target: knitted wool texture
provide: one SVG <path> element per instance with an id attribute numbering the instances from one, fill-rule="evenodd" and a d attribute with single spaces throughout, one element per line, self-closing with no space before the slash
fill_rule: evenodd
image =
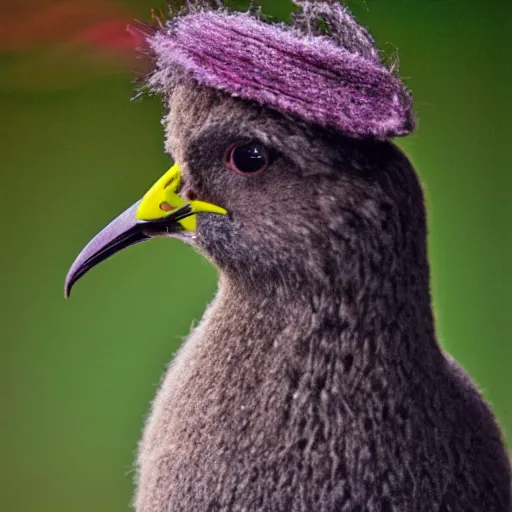
<path id="1" fill-rule="evenodd" d="M 301 118 L 305 121 L 336 130 L 354 138 L 372 137 L 382 139 L 409 134 L 414 129 L 411 95 L 401 81 L 381 63 L 370 36 L 355 21 L 343 5 L 335 2 L 298 2 L 303 13 L 296 16 L 296 27 L 275 23 L 267 23 L 248 13 L 230 13 L 222 9 L 194 11 L 172 18 L 159 30 L 148 37 L 148 44 L 155 55 L 156 65 L 147 82 L 151 89 L 160 93 L 169 91 L 179 75 L 190 75 L 199 83 Z M 315 15 L 321 16 L 334 28 L 330 36 L 318 35 L 311 21 Z"/>

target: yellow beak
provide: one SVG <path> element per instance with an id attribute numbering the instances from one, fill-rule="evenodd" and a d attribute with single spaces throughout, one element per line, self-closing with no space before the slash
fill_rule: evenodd
<path id="1" fill-rule="evenodd" d="M 208 213 L 227 214 L 226 210 L 216 205 L 197 200 L 188 202 L 182 199 L 176 192 L 181 184 L 181 174 L 179 166 L 176 164 L 156 182 L 144 196 L 141 201 L 136 213 L 136 220 L 145 222 L 163 219 L 179 209 L 189 205 L 192 209 L 192 213 Z M 197 216 L 193 214 L 189 216 L 177 221 L 185 230 L 192 231 L 196 231 Z"/>
<path id="2" fill-rule="evenodd" d="M 166 174 L 159 179 L 140 201 L 131 206 L 109 224 L 92 239 L 80 253 L 71 267 L 67 275 L 65 285 L 65 295 L 69 296 L 71 289 L 75 282 L 93 267 L 125 248 L 149 240 L 154 236 L 167 235 L 185 230 L 190 231 L 196 231 L 198 213 L 204 213 L 227 214 L 226 210 L 218 206 L 200 201 L 185 201 L 177 193 L 181 180 L 179 165 L 174 165 Z"/>

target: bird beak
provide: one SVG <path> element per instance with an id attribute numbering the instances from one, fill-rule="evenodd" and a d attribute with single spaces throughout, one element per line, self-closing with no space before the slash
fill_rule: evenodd
<path id="1" fill-rule="evenodd" d="M 185 201 L 177 193 L 181 180 L 180 166 L 175 165 L 158 180 L 142 199 L 129 208 L 109 224 L 90 241 L 78 256 L 68 272 L 65 283 L 65 297 L 69 297 L 73 285 L 92 268 L 121 250 L 132 245 L 146 241 L 153 237 L 186 231 L 191 232 L 196 231 L 197 213 L 206 213 L 227 214 L 226 210 L 218 206 L 200 201 Z"/>

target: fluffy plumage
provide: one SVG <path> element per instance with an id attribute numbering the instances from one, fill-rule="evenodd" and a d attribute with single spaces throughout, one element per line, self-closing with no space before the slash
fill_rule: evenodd
<path id="1" fill-rule="evenodd" d="M 436 340 L 429 287 L 424 200 L 421 187 L 409 160 L 392 143 L 366 137 L 362 141 L 343 123 L 334 129 L 295 110 L 293 117 L 279 105 L 248 101 L 205 85 L 199 76 L 182 70 L 167 89 L 164 44 L 171 44 L 165 31 L 155 79 L 169 109 L 166 125 L 166 149 L 181 165 L 184 181 L 182 193 L 221 205 L 229 211 L 227 216 L 204 215 L 198 218 L 197 238 L 186 238 L 220 270 L 219 293 L 166 372 L 139 446 L 136 512 L 206 511 L 331 512 L 508 512 L 512 510 L 510 466 L 498 426 L 484 400 L 465 372 L 441 350 Z M 238 175 L 225 165 L 225 151 L 239 141 L 256 141 L 267 148 L 272 160 L 265 172 L 252 176 Z M 368 64 L 376 59 L 365 31 L 345 16 L 346 33 L 335 40 L 351 54 L 362 55 Z M 207 18 L 181 19 L 190 28 L 199 20 L 219 20 L 216 13 Z M 252 28 L 253 20 L 240 18 Z"/>
<path id="2" fill-rule="evenodd" d="M 166 147 L 183 164 L 186 192 L 228 207 L 231 216 L 200 216 L 195 246 L 219 268 L 221 276 L 218 295 L 169 368 L 155 402 L 140 446 L 137 512 L 225 510 L 301 511 L 510 512 L 510 469 L 499 431 L 488 408 L 463 370 L 443 354 L 436 341 L 430 302 L 423 195 L 415 174 L 405 156 L 388 142 L 351 140 L 302 123 L 293 123 L 279 114 L 205 88 L 181 85 L 171 93 Z M 277 154 L 269 170 L 256 177 L 239 176 L 223 166 L 223 153 L 233 142 L 245 137 L 259 139 Z"/>

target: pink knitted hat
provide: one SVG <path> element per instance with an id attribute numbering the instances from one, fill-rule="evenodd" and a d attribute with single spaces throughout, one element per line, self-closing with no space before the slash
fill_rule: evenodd
<path id="1" fill-rule="evenodd" d="M 148 36 L 148 44 L 155 55 L 156 65 L 148 80 L 149 88 L 160 93 L 167 91 L 184 75 L 190 76 L 199 83 L 301 118 L 305 121 L 336 130 L 348 136 L 358 138 L 372 137 L 380 139 L 408 135 L 414 127 L 411 95 L 400 79 L 382 64 L 372 38 L 355 20 L 345 7 L 336 1 L 294 1 L 302 10 L 295 16 L 293 26 L 265 22 L 250 13 L 231 13 L 224 9 L 192 8 L 172 18 L 160 29 Z"/>

